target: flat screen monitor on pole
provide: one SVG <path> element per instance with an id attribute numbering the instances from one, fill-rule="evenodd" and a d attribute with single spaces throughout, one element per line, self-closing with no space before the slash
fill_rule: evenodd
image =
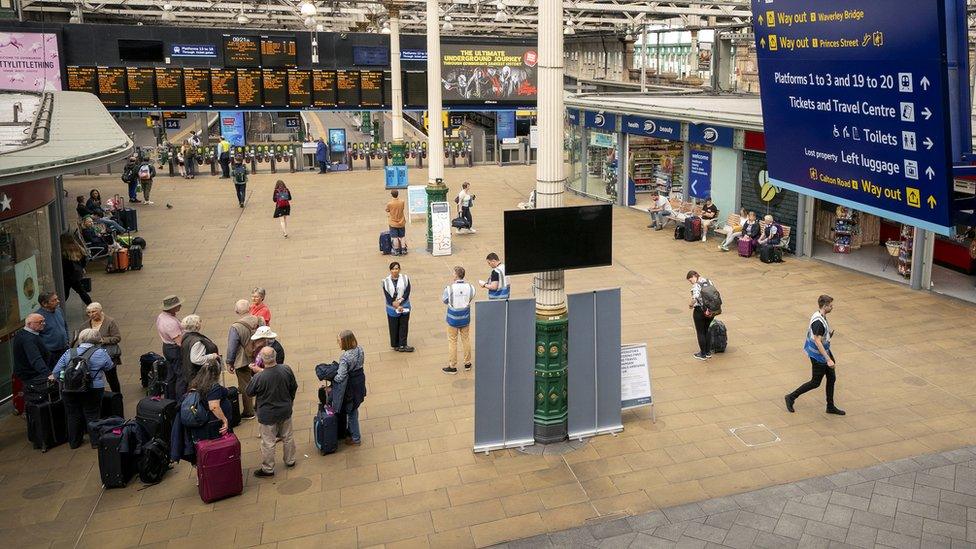
<path id="1" fill-rule="evenodd" d="M 612 265 L 612 205 L 585 206 L 504 211 L 504 238 L 505 248 L 504 257 L 507 274 L 521 274 L 555 270 L 561 270 Z"/>

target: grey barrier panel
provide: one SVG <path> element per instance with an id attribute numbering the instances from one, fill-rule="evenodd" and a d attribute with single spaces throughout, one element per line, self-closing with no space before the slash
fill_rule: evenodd
<path id="1" fill-rule="evenodd" d="M 474 451 L 482 451 L 530 445 L 534 443 L 534 396 L 535 301 L 531 299 L 511 300 L 483 301 L 475 303 L 476 332 L 475 419 Z"/>
<path id="2" fill-rule="evenodd" d="M 621 392 L 620 357 L 620 288 L 568 295 L 569 315 L 568 428 L 569 438 L 581 438 L 622 430 L 620 396 Z"/>

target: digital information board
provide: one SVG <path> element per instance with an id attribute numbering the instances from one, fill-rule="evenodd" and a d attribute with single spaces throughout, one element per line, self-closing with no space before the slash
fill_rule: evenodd
<path id="1" fill-rule="evenodd" d="M 804 0 L 778 0 L 755 5 L 754 29 L 757 45 L 768 169 L 772 184 L 942 234 L 950 234 L 952 185 L 946 50 L 944 0 L 824 0 L 814 3 Z"/>
<path id="2" fill-rule="evenodd" d="M 427 86 L 427 76 L 426 72 L 420 71 L 406 71 L 403 78 L 404 90 L 404 104 L 408 106 L 419 107 L 426 107 L 428 99 Z"/>
<path id="3" fill-rule="evenodd" d="M 324 70 L 316 70 L 312 70 L 312 92 L 313 106 L 318 107 L 333 107 L 337 106 L 336 90 L 336 80 L 337 76 L 336 71 Z"/>
<path id="4" fill-rule="evenodd" d="M 156 90 L 156 105 L 162 108 L 167 108 L 182 107 L 184 103 L 183 74 L 182 69 L 175 67 L 160 67 L 154 69 Z"/>
<path id="5" fill-rule="evenodd" d="M 210 74 L 211 104 L 215 107 L 233 107 L 237 106 L 237 93 L 238 87 L 236 70 L 230 69 L 211 69 Z"/>
<path id="6" fill-rule="evenodd" d="M 262 106 L 261 83 L 261 71 L 257 69 L 237 69 L 237 105 L 241 107 L 258 107 Z"/>
<path id="7" fill-rule="evenodd" d="M 90 93 L 98 95 L 98 81 L 96 67 L 89 67 L 69 66 L 66 68 L 67 78 L 67 89 L 70 91 L 76 91 Z"/>
<path id="8" fill-rule="evenodd" d="M 126 98 L 126 81 L 125 68 L 121 67 L 98 67 L 97 71 L 98 77 L 98 95 L 104 105 L 108 107 L 123 107 L 127 105 Z"/>
<path id="9" fill-rule="evenodd" d="M 360 105 L 364 108 L 368 108 L 372 107 L 377 108 L 382 107 L 383 103 L 383 71 L 370 71 L 364 70 L 360 72 Z"/>
<path id="10" fill-rule="evenodd" d="M 126 88 L 128 92 L 128 105 L 131 107 L 152 107 L 155 105 L 154 72 L 153 68 L 148 68 L 126 67 Z"/>
<path id="11" fill-rule="evenodd" d="M 288 107 L 310 107 L 312 103 L 311 71 L 307 70 L 289 69 L 287 71 L 288 103 Z"/>
<path id="12" fill-rule="evenodd" d="M 481 104 L 534 105 L 537 97 L 537 53 L 534 47 L 513 45 L 457 44 L 443 44 L 441 60 L 442 72 L 442 90 L 444 103 L 452 104 Z"/>
<path id="13" fill-rule="evenodd" d="M 188 108 L 197 107 L 208 107 L 211 102 L 211 73 L 208 69 L 200 68 L 183 68 L 183 80 L 185 104 Z"/>
<path id="14" fill-rule="evenodd" d="M 263 99 L 262 104 L 266 107 L 286 107 L 288 103 L 286 71 L 282 69 L 272 69 L 266 68 L 261 70 L 262 78 L 262 93 Z"/>
<path id="15" fill-rule="evenodd" d="M 337 99 L 337 106 L 344 107 L 359 106 L 360 102 L 360 74 L 358 70 L 338 70 L 336 79 Z"/>
<path id="16" fill-rule="evenodd" d="M 297 65 L 297 48 L 295 38 L 262 37 L 260 43 L 262 65 L 266 67 L 278 68 L 281 67 L 293 67 Z"/>
<path id="17" fill-rule="evenodd" d="M 233 36 L 225 35 L 223 48 L 224 52 L 224 66 L 229 67 L 258 68 L 261 64 L 259 45 L 260 39 L 255 36 Z"/>

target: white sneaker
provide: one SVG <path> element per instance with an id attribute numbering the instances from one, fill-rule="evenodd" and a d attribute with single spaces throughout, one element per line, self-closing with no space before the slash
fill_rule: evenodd
<path id="1" fill-rule="evenodd" d="M 142 202 L 147 205 L 152 205 L 155 203 L 151 201 L 146 201 Z"/>
<path id="2" fill-rule="evenodd" d="M 477 231 L 473 228 L 469 228 L 471 229 L 467 229 L 472 233 L 476 233 Z"/>

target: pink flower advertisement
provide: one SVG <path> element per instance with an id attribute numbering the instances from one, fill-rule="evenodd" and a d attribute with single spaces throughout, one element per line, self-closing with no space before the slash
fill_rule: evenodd
<path id="1" fill-rule="evenodd" d="M 0 89 L 7 89 L 31 91 L 53 91 L 62 89 L 57 35 L 53 33 L 15 32 L 0 32 Z"/>

